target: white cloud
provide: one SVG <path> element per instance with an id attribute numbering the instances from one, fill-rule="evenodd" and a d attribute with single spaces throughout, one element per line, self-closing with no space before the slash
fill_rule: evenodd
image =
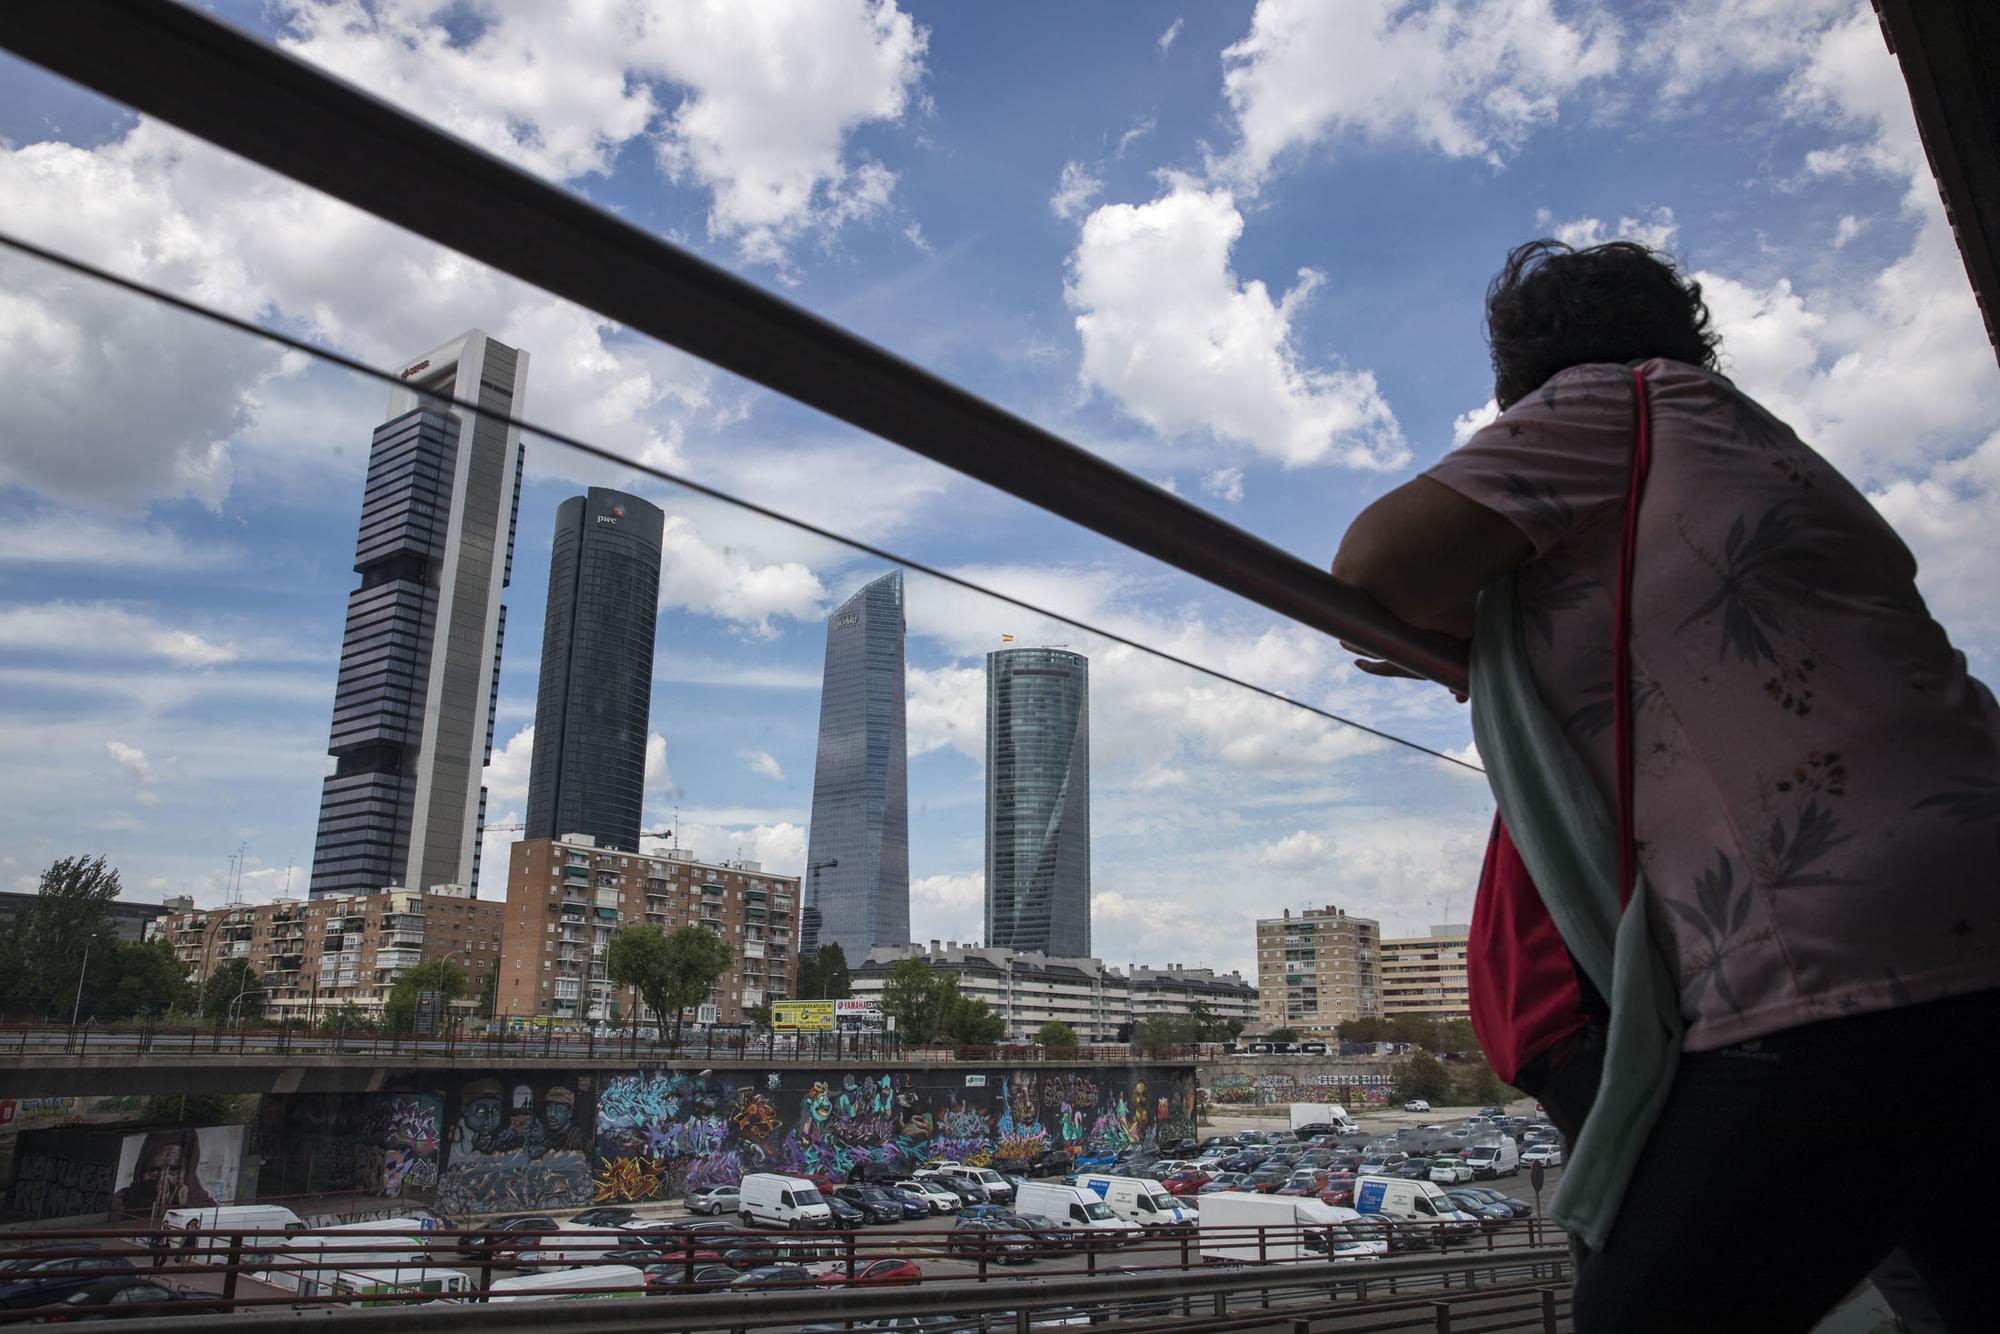
<path id="1" fill-rule="evenodd" d="M 671 789 L 673 784 L 667 761 L 667 744 L 664 736 L 656 732 L 648 735 L 644 764 L 643 787 L 648 792 Z"/>
<path id="2" fill-rule="evenodd" d="M 1555 225 L 1552 234 L 1555 240 L 1579 249 L 1598 245 L 1615 240 L 1636 241 L 1656 250 L 1670 250 L 1679 229 L 1671 207 L 1659 206 L 1652 209 L 1643 217 L 1621 216 L 1613 227 L 1594 217 L 1583 217 Z M 1550 215 L 1544 209 L 1538 216 L 1538 224 L 1547 227 Z"/>
<path id="3" fill-rule="evenodd" d="M 1643 30 L 1633 52 L 1634 64 L 1661 75 L 1659 94 L 1670 101 L 1683 98 L 1710 82 L 1738 72 L 1768 73 L 1794 67 L 1803 57 L 1819 24 L 1831 16 L 1855 12 L 1851 0 L 1681 0 L 1660 8 L 1657 20 Z"/>
<path id="4" fill-rule="evenodd" d="M 534 727 L 530 725 L 519 729 L 504 745 L 491 752 L 482 780 L 487 790 L 489 806 L 526 803 L 533 750 Z M 519 822 L 517 816 L 510 822 Z"/>
<path id="5" fill-rule="evenodd" d="M 1867 7 L 1855 8 L 1845 20 L 1810 36 L 1806 61 L 1788 81 L 1784 94 L 1787 112 L 1795 118 L 1860 131 L 1863 137 L 1807 154 L 1805 166 L 1811 175 L 1842 175 L 1865 168 L 1907 181 L 1906 207 L 1919 208 L 1936 205 L 1937 194 L 1916 129 L 1908 88 L 1895 57 L 1886 50 L 1878 20 Z"/>
<path id="6" fill-rule="evenodd" d="M 108 520 L 84 511 L 45 508 L 0 519 L 0 564 L 43 565 L 73 569 L 88 567 L 142 567 L 157 570 L 211 569 L 241 559 L 241 552 L 226 545 L 197 543 L 163 526 Z"/>
<path id="7" fill-rule="evenodd" d="M 773 618 L 816 620 L 822 613 L 827 590 L 807 565 L 794 561 L 759 563 L 735 547 L 710 545 L 690 518 L 682 515 L 667 516 L 662 543 L 661 606 L 677 607 L 733 621 L 760 638 L 776 636 Z"/>
<path id="8" fill-rule="evenodd" d="M 711 862 L 741 858 L 759 862 L 766 870 L 785 875 L 799 875 L 803 873 L 806 851 L 806 833 L 804 825 L 788 821 L 740 826 L 714 824 L 696 820 L 685 820 L 676 831 L 680 846 L 693 849 L 700 860 Z"/>
<path id="9" fill-rule="evenodd" d="M 739 756 L 745 763 L 747 769 L 754 774 L 780 782 L 785 781 L 785 773 L 779 762 L 766 751 L 746 748 L 738 752 Z"/>
<path id="10" fill-rule="evenodd" d="M 1961 642 L 1970 636 L 2000 633 L 2000 606 L 1993 597 L 1994 525 L 2000 517 L 2000 434 L 1995 434 L 1966 456 L 1943 459 L 1920 477 L 1897 480 L 1871 493 L 1870 498 L 1919 558 L 1919 585 L 1934 616 Z"/>
<path id="11" fill-rule="evenodd" d="M 1133 144 L 1151 134 L 1157 127 L 1157 117 L 1148 116 L 1141 119 L 1122 132 L 1115 147 L 1114 156 L 1122 158 Z"/>
<path id="12" fill-rule="evenodd" d="M 1226 92 L 1242 141 L 1222 169 L 1252 185 L 1266 176 L 1281 155 L 1350 133 L 1380 142 L 1410 140 L 1453 157 L 1481 157 L 1497 165 L 1536 129 L 1556 121 L 1561 100 L 1619 67 L 1618 37 L 1614 25 L 1593 11 L 1573 25 L 1557 19 L 1548 0 L 1443 0 L 1413 5 L 1401 0 L 1354 0 L 1338 5 L 1309 0 L 1260 0 L 1246 37 L 1224 51 Z"/>
<path id="13" fill-rule="evenodd" d="M 30 650 L 87 656 L 134 656 L 162 658 L 179 667 L 206 668 L 234 662 L 244 655 L 235 644 L 209 639 L 190 630 L 162 624 L 146 616 L 105 603 L 53 602 L 0 608 L 0 641 L 14 650 Z"/>
<path id="14" fill-rule="evenodd" d="M 1293 868 L 1327 864 L 1331 851 L 1329 844 L 1317 834 L 1307 830 L 1298 830 L 1253 853 L 1254 860 L 1263 865 Z"/>
<path id="15" fill-rule="evenodd" d="M 156 781 L 156 774 L 144 751 L 120 741 L 112 740 L 105 743 L 107 751 L 122 770 L 138 784 L 148 785 Z"/>
<path id="16" fill-rule="evenodd" d="M 1454 418 L 1452 431 L 1454 446 L 1463 446 L 1480 429 L 1496 420 L 1499 414 L 1497 399 L 1490 399 L 1482 407 L 1469 410 Z"/>
<path id="17" fill-rule="evenodd" d="M 1102 189 L 1104 183 L 1080 163 L 1072 160 L 1065 163 L 1061 173 L 1057 189 L 1050 199 L 1050 208 L 1057 218 L 1067 221 L 1079 215 Z"/>
<path id="18" fill-rule="evenodd" d="M 962 943 L 981 939 L 984 932 L 984 872 L 975 872 L 935 874 L 914 879 L 910 886 L 910 927 L 913 938 L 918 942 L 956 940 Z"/>
<path id="19" fill-rule="evenodd" d="M 906 733 L 908 754 L 914 756 L 949 747 L 983 765 L 985 722 L 984 709 L 985 671 L 978 667 L 948 667 L 928 669 L 912 665 L 906 668 Z"/>
<path id="20" fill-rule="evenodd" d="M 1843 215 L 1838 222 L 1833 244 L 1836 250 L 1843 248 L 1862 233 L 1869 224 L 1869 220 L 1861 219 L 1853 215 Z"/>
<path id="21" fill-rule="evenodd" d="M 711 192 L 710 234 L 734 241 L 749 260 L 783 265 L 787 245 L 809 231 L 827 232 L 885 209 L 895 177 L 879 162 L 847 155 L 845 139 L 858 125 L 901 118 L 921 77 L 926 35 L 890 0 L 790 0 L 751 7 L 715 0 L 668 5 L 488 3 L 470 16 L 424 0 L 395 0 L 370 6 L 339 0 L 334 4 L 288 5 L 285 46 L 539 174 L 562 180 L 610 172 L 620 146 L 650 133 L 662 168 Z M 668 109 L 654 94 L 661 82 L 678 87 L 679 103 Z"/>
<path id="22" fill-rule="evenodd" d="M 1303 364 L 1293 341 L 1292 321 L 1325 274 L 1301 269 L 1292 288 L 1276 301 L 1261 280 L 1240 281 L 1230 267 L 1230 254 L 1243 229 L 1243 219 L 1227 190 L 1205 190 L 1178 176 L 1167 194 L 1146 205 L 1107 205 L 1094 211 L 1084 224 L 1064 291 L 1083 344 L 1082 380 L 1114 398 L 1126 412 L 1165 436 L 1206 434 L 1274 457 L 1289 467 L 1326 461 L 1375 470 L 1401 467 L 1410 456 L 1393 415 L 1369 371 L 1325 370 Z"/>
<path id="23" fill-rule="evenodd" d="M 1201 485 L 1204 492 L 1232 504 L 1241 502 L 1245 494 L 1242 469 L 1235 467 L 1213 469 L 1204 475 Z"/>
<path id="24" fill-rule="evenodd" d="M 1156 40 L 1156 44 L 1162 56 L 1166 55 L 1184 28 L 1184 18 L 1177 16 L 1167 29 L 1163 31 Z"/>

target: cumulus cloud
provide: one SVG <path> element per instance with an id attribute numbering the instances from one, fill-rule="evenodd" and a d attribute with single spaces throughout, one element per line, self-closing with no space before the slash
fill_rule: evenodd
<path id="1" fill-rule="evenodd" d="M 1833 244 L 1836 250 L 1843 248 L 1862 233 L 1868 225 L 1868 220 L 1859 218 L 1853 215 L 1844 215 L 1838 220 Z"/>
<path id="2" fill-rule="evenodd" d="M 1254 859 L 1262 865 L 1284 867 L 1299 867 L 1326 864 L 1331 850 L 1327 842 L 1317 834 L 1307 830 L 1298 830 L 1260 849 L 1254 855 Z"/>
<path id="3" fill-rule="evenodd" d="M 1615 240 L 1636 241 L 1658 251 L 1670 250 L 1679 229 L 1671 207 L 1659 206 L 1645 211 L 1643 216 L 1621 216 L 1614 225 L 1595 217 L 1583 217 L 1555 224 L 1551 233 L 1556 240 L 1577 248 L 1591 247 Z M 1542 210 L 1537 217 L 1538 226 L 1548 227 L 1553 219 L 1548 210 Z"/>
<path id="4" fill-rule="evenodd" d="M 668 768 L 666 739 L 662 734 L 655 732 L 649 734 L 646 747 L 643 780 L 644 789 L 649 792 L 671 789 L 674 784 Z"/>
<path id="5" fill-rule="evenodd" d="M 87 511 L 42 508 L 0 518 L 0 564 L 32 565 L 78 569 L 87 567 L 146 568 L 157 570 L 196 570 L 227 565 L 241 558 L 242 552 L 224 544 L 195 542 L 167 528 L 132 522 L 111 522 Z"/>
<path id="6" fill-rule="evenodd" d="M 1232 504 L 1241 502 L 1245 494 L 1242 469 L 1234 467 L 1213 469 L 1205 474 L 1201 484 L 1204 492 Z"/>
<path id="7" fill-rule="evenodd" d="M 1993 527 L 2000 514 L 2000 434 L 1995 434 L 1968 454 L 1941 460 L 1920 476 L 1895 480 L 1872 492 L 1870 498 L 1905 540 L 1919 560 L 1919 583 L 1934 615 L 1958 637 L 2000 633 L 2000 610 L 1992 595 Z"/>
<path id="8" fill-rule="evenodd" d="M 136 784 L 135 803 L 145 806 L 157 806 L 161 800 L 155 788 L 159 774 L 142 749 L 117 740 L 106 741 L 106 749 L 120 769 Z"/>
<path id="9" fill-rule="evenodd" d="M 1485 405 L 1461 414 L 1454 418 L 1452 431 L 1454 446 L 1463 446 L 1480 429 L 1496 420 L 1499 414 L 1497 399 L 1489 399 Z"/>
<path id="10" fill-rule="evenodd" d="M 713 545 L 702 536 L 694 521 L 683 515 L 668 515 L 662 542 L 661 606 L 680 608 L 732 621 L 760 638 L 776 637 L 775 617 L 814 621 L 822 615 L 827 591 L 808 565 L 795 561 L 760 563 L 734 547 Z"/>
<path id="11" fill-rule="evenodd" d="M 1640 34 L 1634 49 L 1634 64 L 1660 76 L 1659 95 L 1671 100 L 1684 98 L 1712 81 L 1740 72 L 1768 73 L 1794 67 L 1806 53 L 1818 25 L 1830 17 L 1855 12 L 1850 0 L 1684 0 L 1663 8 Z"/>
<path id="12" fill-rule="evenodd" d="M 1051 210 L 1058 219 L 1068 221 L 1082 213 L 1103 186 L 1103 181 L 1078 162 L 1072 160 L 1065 163 L 1060 176 L 1057 190 L 1049 201 Z"/>
<path id="13" fill-rule="evenodd" d="M 984 872 L 934 874 L 914 879 L 910 886 L 910 928 L 913 937 L 919 941 L 937 940 L 978 941 L 984 933 Z"/>
<path id="14" fill-rule="evenodd" d="M 1443 0 L 1413 5 L 1401 0 L 1355 0 L 1334 6 L 1313 0 L 1260 0 L 1246 36 L 1224 51 L 1225 91 L 1241 140 L 1221 169 L 1252 186 L 1264 178 L 1280 156 L 1349 134 L 1378 142 L 1410 141 L 1453 157 L 1478 157 L 1498 165 L 1535 130 L 1556 121 L 1561 100 L 1618 69 L 1619 35 L 1611 23 L 1593 11 L 1572 24 L 1557 19 L 1548 0 Z"/>
<path id="15" fill-rule="evenodd" d="M 527 796 L 533 749 L 534 727 L 530 725 L 520 729 L 502 746 L 492 751 L 484 772 L 483 783 L 487 790 L 490 808 L 505 804 L 523 804 Z M 510 822 L 519 822 L 517 816 Z"/>
<path id="16" fill-rule="evenodd" d="M 1164 436 L 1203 435 L 1258 451 L 1290 467 L 1327 461 L 1368 469 L 1400 468 L 1410 457 L 1395 418 L 1370 372 L 1305 365 L 1293 342 L 1293 320 L 1325 274 L 1301 269 L 1292 288 L 1275 300 L 1262 280 L 1241 281 L 1230 267 L 1231 252 L 1243 229 L 1243 219 L 1227 189 L 1203 189 L 1184 177 L 1175 177 L 1167 194 L 1145 205 L 1104 205 L 1086 219 L 1064 291 L 1083 345 L 1082 382 L 1107 394 L 1127 412 Z"/>
<path id="17" fill-rule="evenodd" d="M 780 782 L 785 781 L 785 773 L 779 762 L 766 751 L 746 748 L 737 752 L 751 773 Z"/>
<path id="18" fill-rule="evenodd" d="M 708 862 L 741 859 L 757 861 L 767 870 L 779 874 L 796 876 L 803 873 L 806 853 L 806 831 L 803 824 L 790 821 L 781 821 L 742 825 L 711 823 L 698 817 L 685 819 L 676 832 L 680 846 L 693 849 L 697 857 Z"/>
<path id="19" fill-rule="evenodd" d="M 930 669 L 913 666 L 906 667 L 906 733 L 908 753 L 913 756 L 948 747 L 983 765 L 985 721 L 984 708 L 985 674 L 983 668 L 952 666 Z"/>
<path id="20" fill-rule="evenodd" d="M 244 655 L 235 644 L 206 637 L 185 628 L 165 625 L 145 615 L 106 603 L 57 602 L 0 608 L 0 641 L 13 649 L 88 656 L 157 657 L 184 668 L 210 668 L 236 661 Z"/>

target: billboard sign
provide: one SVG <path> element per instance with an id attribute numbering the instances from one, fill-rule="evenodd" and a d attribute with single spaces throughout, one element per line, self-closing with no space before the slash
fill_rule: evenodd
<path id="1" fill-rule="evenodd" d="M 873 999 L 841 999 L 833 1001 L 836 1024 L 841 1031 L 881 1032 L 884 1027 L 884 1017 L 877 1001 Z"/>
<path id="2" fill-rule="evenodd" d="M 835 1031 L 835 1002 L 830 1000 L 810 1000 L 800 1001 L 788 1000 L 772 1002 L 772 1028 L 778 1032 L 807 1033 L 823 1033 Z"/>

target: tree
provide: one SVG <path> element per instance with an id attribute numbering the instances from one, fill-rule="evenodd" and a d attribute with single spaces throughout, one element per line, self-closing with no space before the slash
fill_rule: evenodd
<path id="1" fill-rule="evenodd" d="M 1247 1025 L 1247 1021 L 1239 1017 L 1228 1019 L 1226 1025 L 1227 1035 L 1232 1040 L 1240 1037 Z"/>
<path id="2" fill-rule="evenodd" d="M 258 976 L 247 960 L 231 957 L 216 967 L 202 984 L 199 1001 L 201 1014 L 210 1024 L 221 1025 L 240 1018 L 247 1023 L 261 1015 L 263 1001 Z"/>
<path id="3" fill-rule="evenodd" d="M 1297 1044 L 1301 1039 L 1297 1030 L 1289 1027 L 1282 1027 L 1266 1034 L 1266 1040 L 1274 1044 Z"/>
<path id="4" fill-rule="evenodd" d="M 100 1018 L 112 1020 L 154 1016 L 182 1004 L 188 997 L 188 965 L 176 958 L 169 942 L 160 936 L 142 943 L 116 939 L 104 943 L 102 967 L 97 954 L 93 953 L 84 1004 Z"/>
<path id="5" fill-rule="evenodd" d="M 683 927 L 669 934 L 657 926 L 628 927 L 613 937 L 606 956 L 607 975 L 614 984 L 636 988 L 643 1003 L 660 1019 L 674 1015 L 674 1042 L 680 1042 L 687 1008 L 699 1006 L 735 961 L 729 943 L 710 930 L 697 926 Z"/>
<path id="6" fill-rule="evenodd" d="M 1205 1001 L 1197 999 L 1190 1003 L 1187 1013 L 1195 1035 L 1194 1040 L 1198 1042 L 1209 1042 L 1221 1040 L 1228 1032 L 1227 1023 L 1219 1017 Z"/>
<path id="7" fill-rule="evenodd" d="M 495 1018 L 497 1011 L 497 997 L 500 979 L 500 967 L 497 959 L 482 983 L 479 1011 L 479 1016 L 489 1021 Z"/>
<path id="8" fill-rule="evenodd" d="M 797 999 L 848 999 L 852 993 L 850 969 L 842 947 L 836 942 L 829 942 L 818 947 L 813 957 L 800 960 L 794 990 Z"/>
<path id="9" fill-rule="evenodd" d="M 1463 1062 L 1454 1090 L 1455 1101 L 1463 1105 L 1481 1106 L 1508 1102 L 1518 1095 L 1501 1081 L 1499 1077 L 1481 1057 Z"/>
<path id="10" fill-rule="evenodd" d="M 335 1006 L 330 1006 L 321 1012 L 319 1027 L 321 1032 L 329 1035 L 371 1031 L 376 1025 L 375 1017 L 351 1001 L 347 1001 Z"/>
<path id="11" fill-rule="evenodd" d="M 108 905 L 120 894 L 119 876 L 102 857 L 70 856 L 54 862 L 42 875 L 37 897 L 20 911 L 0 953 L 0 1005 L 67 1015 L 76 1001 L 80 981 L 86 984 L 85 959 L 93 970 L 115 936 Z"/>
<path id="12" fill-rule="evenodd" d="M 1134 1046 L 1153 1051 L 1188 1044 L 1197 1041 L 1194 1021 L 1186 1014 L 1151 1015 L 1134 1024 L 1130 1041 Z"/>
<path id="13" fill-rule="evenodd" d="M 912 957 L 898 961 L 885 981 L 881 999 L 881 1008 L 885 1016 L 894 1017 L 899 1036 L 905 1043 L 921 1046 L 943 1035 L 952 1003 L 960 996 L 957 975 L 934 970 L 926 958 Z"/>
<path id="14" fill-rule="evenodd" d="M 947 1008 L 944 1025 L 945 1035 L 956 1046 L 989 1046 L 1000 1042 L 1006 1037 L 1006 1023 L 1001 1015 L 993 1011 L 985 1000 L 970 998 L 957 994 L 957 980 L 954 976 L 951 980 L 954 994 Z"/>
<path id="15" fill-rule="evenodd" d="M 467 989 L 467 974 L 463 968 L 447 958 L 424 961 L 407 970 L 396 981 L 384 1006 L 384 1019 L 392 1032 L 414 1031 L 422 993 L 429 991 L 439 992 L 440 1019 L 451 1002 L 461 998 Z"/>
<path id="16" fill-rule="evenodd" d="M 745 1006 L 743 1011 L 745 1020 L 756 1032 L 769 1032 L 773 1025 L 773 1007 L 767 1002 L 761 1002 L 756 1004 Z"/>
<path id="17" fill-rule="evenodd" d="M 1403 1101 L 1417 1099 L 1444 1104 L 1451 1089 L 1451 1079 L 1441 1063 L 1427 1053 L 1420 1051 L 1394 1065 L 1394 1098 Z"/>
<path id="18" fill-rule="evenodd" d="M 1074 1049 L 1078 1044 L 1078 1037 L 1074 1029 L 1066 1023 L 1059 1021 L 1049 1021 L 1040 1026 L 1035 1037 L 1036 1042 L 1046 1047 L 1063 1050 Z"/>

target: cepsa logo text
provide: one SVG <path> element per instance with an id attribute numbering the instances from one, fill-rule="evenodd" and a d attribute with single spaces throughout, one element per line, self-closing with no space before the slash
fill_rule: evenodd
<path id="1" fill-rule="evenodd" d="M 427 369 L 431 364 L 427 358 L 403 370 L 400 374 L 400 378 L 407 379 Z"/>

